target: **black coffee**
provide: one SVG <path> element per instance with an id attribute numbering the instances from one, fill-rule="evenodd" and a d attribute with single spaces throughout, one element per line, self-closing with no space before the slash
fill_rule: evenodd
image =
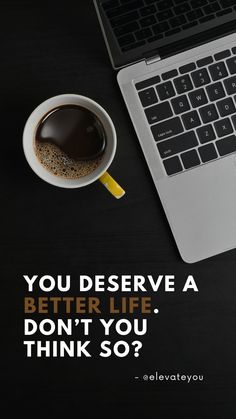
<path id="1" fill-rule="evenodd" d="M 35 138 L 35 144 L 36 154 L 42 165 L 55 175 L 61 176 L 67 178 L 78 178 L 88 175 L 98 167 L 100 163 L 106 147 L 106 135 L 103 126 L 97 116 L 85 108 L 75 105 L 65 105 L 54 109 L 47 114 L 40 122 L 37 128 Z"/>

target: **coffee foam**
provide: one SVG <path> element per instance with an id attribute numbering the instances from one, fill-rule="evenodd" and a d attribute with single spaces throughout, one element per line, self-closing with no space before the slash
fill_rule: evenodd
<path id="1" fill-rule="evenodd" d="M 40 143 L 37 141 L 35 141 L 35 149 L 36 155 L 42 165 L 50 172 L 57 176 L 68 179 L 77 179 L 88 175 L 91 173 L 100 165 L 102 158 L 101 156 L 93 160 L 82 161 L 78 161 L 68 157 L 60 148 L 53 144 L 47 143 Z"/>

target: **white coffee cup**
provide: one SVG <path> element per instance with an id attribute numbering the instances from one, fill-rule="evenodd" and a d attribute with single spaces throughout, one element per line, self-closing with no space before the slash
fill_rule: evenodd
<path id="1" fill-rule="evenodd" d="M 65 188 L 78 188 L 86 186 L 99 179 L 116 198 L 121 198 L 125 193 L 124 191 L 108 173 L 106 172 L 113 160 L 115 155 L 117 143 L 116 130 L 110 117 L 106 111 L 96 102 L 86 97 L 74 94 L 64 94 L 50 98 L 39 105 L 32 113 L 29 117 L 26 123 L 23 134 L 23 147 L 25 156 L 31 168 L 40 178 L 54 186 Z M 43 166 L 36 155 L 35 148 L 35 136 L 38 125 L 45 115 L 49 113 L 51 110 L 64 105 L 77 105 L 85 108 L 95 114 L 102 124 L 105 130 L 107 143 L 106 144 L 104 155 L 100 164 L 92 173 L 77 179 L 69 179 L 58 176 L 55 175 Z"/>

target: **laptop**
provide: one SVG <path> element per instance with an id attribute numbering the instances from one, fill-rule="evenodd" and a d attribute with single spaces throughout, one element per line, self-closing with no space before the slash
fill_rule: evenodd
<path id="1" fill-rule="evenodd" d="M 154 182 L 178 248 L 183 260 L 188 263 L 196 262 L 236 247 L 236 0 L 94 0 L 96 9 L 113 67 L 118 70 L 118 82 Z"/>

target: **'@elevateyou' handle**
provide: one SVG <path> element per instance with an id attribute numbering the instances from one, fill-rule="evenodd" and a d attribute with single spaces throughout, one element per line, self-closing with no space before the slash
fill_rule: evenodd
<path id="1" fill-rule="evenodd" d="M 108 172 L 105 172 L 99 179 L 100 181 L 113 196 L 117 199 L 118 199 L 122 198 L 125 194 L 125 192 L 117 182 L 110 176 Z"/>

